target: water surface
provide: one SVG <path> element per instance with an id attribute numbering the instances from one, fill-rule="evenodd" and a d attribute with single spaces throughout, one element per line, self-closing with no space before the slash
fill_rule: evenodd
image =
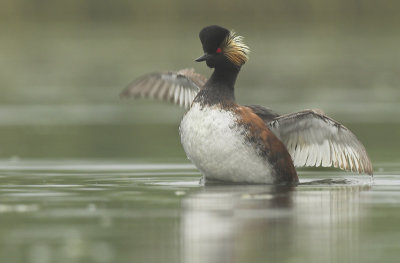
<path id="1" fill-rule="evenodd" d="M 400 165 L 395 163 L 382 163 L 373 180 L 367 176 L 350 174 L 331 170 L 304 170 L 299 173 L 302 184 L 296 187 L 282 187 L 263 185 L 199 185 L 199 172 L 191 165 L 184 163 L 157 163 L 120 160 L 14 160 L 0 161 L 0 254 L 3 262 L 232 262 L 396 262 L 400 254 L 399 246 L 400 234 L 399 217 Z"/>

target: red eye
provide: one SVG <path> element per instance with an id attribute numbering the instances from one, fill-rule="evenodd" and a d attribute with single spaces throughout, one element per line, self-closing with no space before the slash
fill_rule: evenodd
<path id="1" fill-rule="evenodd" d="M 222 49 L 221 48 L 217 48 L 216 53 L 221 53 L 222 51 Z"/>

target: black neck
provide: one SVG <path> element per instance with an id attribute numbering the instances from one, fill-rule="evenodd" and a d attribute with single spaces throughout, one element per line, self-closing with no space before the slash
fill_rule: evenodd
<path id="1" fill-rule="evenodd" d="M 235 82 L 241 67 L 231 66 L 233 67 L 216 67 L 213 73 L 210 78 L 204 86 L 200 92 L 198 98 L 200 103 L 209 105 L 220 104 L 229 104 L 235 102 L 234 89 Z"/>

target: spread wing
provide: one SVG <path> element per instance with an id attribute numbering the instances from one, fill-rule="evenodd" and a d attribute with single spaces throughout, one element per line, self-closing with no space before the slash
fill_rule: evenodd
<path id="1" fill-rule="evenodd" d="M 268 124 L 270 128 L 281 140 L 286 146 L 294 162 L 294 165 L 298 167 L 307 166 L 319 166 L 328 167 L 333 166 L 345 170 L 372 175 L 373 171 L 372 165 L 364 147 L 352 132 L 342 125 L 334 120 L 326 116 L 320 110 L 305 110 L 298 112 L 285 115 L 278 117 L 273 121 Z"/>
<path id="2" fill-rule="evenodd" d="M 207 79 L 203 76 L 195 72 L 194 69 L 183 69 L 176 72 L 157 72 L 148 74 L 141 77 L 129 84 L 121 93 L 121 97 L 132 97 L 137 98 L 142 97 L 162 100 L 171 102 L 177 104 L 182 107 L 189 108 L 193 100 L 202 87 L 206 83 Z"/>

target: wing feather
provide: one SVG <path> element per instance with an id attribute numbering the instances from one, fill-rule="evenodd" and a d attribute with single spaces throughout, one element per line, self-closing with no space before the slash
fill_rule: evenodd
<path id="1" fill-rule="evenodd" d="M 173 103 L 178 104 L 179 104 L 180 100 L 180 92 L 181 86 L 179 85 L 177 86 L 176 86 L 173 96 Z"/>
<path id="2" fill-rule="evenodd" d="M 184 107 L 185 97 L 185 90 L 183 86 L 181 86 L 179 98 L 179 105 L 182 107 Z"/>
<path id="3" fill-rule="evenodd" d="M 121 94 L 121 97 L 148 98 L 156 99 L 166 101 L 177 104 L 182 107 L 189 108 L 194 98 L 207 81 L 205 77 L 195 72 L 194 69 L 183 69 L 176 72 L 161 72 L 151 73 L 143 76 L 134 81 L 126 87 Z"/>
<path id="4" fill-rule="evenodd" d="M 323 167 L 328 167 L 332 166 L 332 158 L 330 150 L 330 145 L 328 140 L 324 140 L 324 141 L 321 146 L 321 150 L 320 155 L 321 153 L 321 161 L 320 165 Z"/>
<path id="5" fill-rule="evenodd" d="M 166 100 L 167 96 L 166 96 L 168 92 L 168 82 L 162 82 L 161 86 L 159 87 L 159 91 L 156 98 L 160 100 Z"/>
<path id="6" fill-rule="evenodd" d="M 185 90 L 185 108 L 189 108 L 191 100 L 190 102 L 190 91 L 186 89 Z"/>
<path id="7" fill-rule="evenodd" d="M 333 166 L 340 169 L 364 173 L 372 175 L 373 171 L 372 165 L 364 147 L 354 134 L 344 126 L 323 114 L 321 110 L 306 110 L 289 114 L 277 117 L 268 124 L 270 128 L 281 140 L 286 146 L 294 161 L 294 165 L 298 167 L 307 166 L 321 166 L 326 167 Z"/>

